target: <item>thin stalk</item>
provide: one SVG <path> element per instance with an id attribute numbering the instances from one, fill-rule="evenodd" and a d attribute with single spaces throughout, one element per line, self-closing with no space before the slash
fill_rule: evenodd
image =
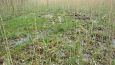
<path id="1" fill-rule="evenodd" d="M 13 65 L 13 64 L 10 51 L 9 45 L 6 33 L 3 23 L 2 17 L 0 15 L 1 25 L 3 34 L 5 41 L 4 43 L 6 52 L 7 54 L 6 53 L 7 57 L 7 65 Z"/>

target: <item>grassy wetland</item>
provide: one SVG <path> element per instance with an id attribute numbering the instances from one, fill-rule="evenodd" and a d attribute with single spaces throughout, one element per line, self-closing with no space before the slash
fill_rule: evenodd
<path id="1" fill-rule="evenodd" d="M 115 1 L 113 0 L 61 0 L 0 0 L 0 65 L 115 65 Z"/>

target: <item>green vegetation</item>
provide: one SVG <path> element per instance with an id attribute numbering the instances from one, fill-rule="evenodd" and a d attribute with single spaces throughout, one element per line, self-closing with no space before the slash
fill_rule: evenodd
<path id="1" fill-rule="evenodd" d="M 5 10 L 5 14 L 1 14 L 0 21 L 0 63 L 2 62 L 6 65 L 115 65 L 115 48 L 113 43 L 112 40 L 115 40 L 115 24 L 114 20 L 115 14 L 114 9 L 110 9 L 109 7 L 104 7 L 108 5 L 103 4 L 93 8 L 90 6 L 93 4 L 89 4 L 89 8 L 87 5 L 86 8 L 82 6 L 78 8 L 74 7 L 70 8 L 67 7 L 67 5 L 63 5 L 65 6 L 64 8 L 59 6 L 52 6 L 54 4 L 52 4 L 47 7 L 40 4 L 38 9 L 36 6 L 30 7 L 27 5 L 24 7 L 28 6 L 28 8 L 24 9 L 22 7 L 23 11 L 15 11 L 15 14 L 11 14 L 11 11 L 10 14 L 10 19 L 9 16 L 4 15 L 6 14 L 10 12 L 6 12 Z M 21 12 L 26 12 L 24 13 L 19 13 Z"/>

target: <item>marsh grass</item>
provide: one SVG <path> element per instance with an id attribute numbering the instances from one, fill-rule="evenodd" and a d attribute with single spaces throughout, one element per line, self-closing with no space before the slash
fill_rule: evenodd
<path id="1" fill-rule="evenodd" d="M 3 43 L 2 49 L 0 52 L 0 56 L 4 58 L 4 63 L 7 65 L 103 65 L 101 64 L 108 65 L 114 65 L 114 53 L 115 49 L 111 46 L 111 42 L 115 35 L 115 29 L 114 20 L 112 20 L 114 17 L 114 12 L 115 14 L 113 7 L 114 2 L 112 0 L 110 1 L 100 0 L 102 1 L 96 0 L 97 1 L 93 0 L 92 1 L 88 0 L 87 2 L 84 0 L 70 0 L 72 1 L 66 0 L 61 1 L 63 0 L 56 1 L 58 0 L 53 0 L 45 1 L 41 0 L 38 2 L 37 0 L 31 1 L 30 0 L 22 2 L 21 4 L 21 0 L 19 6 L 17 2 L 20 0 L 18 0 L 14 0 L 7 5 L 3 4 L 9 2 L 0 3 L 2 8 L 3 9 L 0 9 L 1 18 L 0 23 L 0 43 Z M 20 38 L 26 38 L 29 37 L 29 40 L 25 41 L 20 44 L 17 45 L 13 44 L 14 46 L 13 48 L 11 44 L 14 43 L 10 41 L 14 41 L 16 44 L 16 40 L 20 40 Z M 81 16 L 80 17 L 79 19 L 74 18 L 77 17 L 72 13 L 77 13 Z M 59 22 L 58 18 L 59 16 L 63 18 L 62 22 Z M 49 15 L 47 14 L 54 16 L 50 18 L 44 16 Z M 89 19 L 83 19 L 87 17 L 89 17 Z M 8 11 L 9 7 L 12 9 Z M 52 21 L 54 22 L 52 25 Z M 11 0 L 6 0 L 9 1 Z"/>
<path id="2" fill-rule="evenodd" d="M 4 28 L 3 21 L 2 17 L 0 17 L 1 23 L 1 31 L 4 38 L 4 41 L 6 42 L 3 43 L 5 47 L 6 57 L 6 61 L 7 59 L 6 64 L 8 65 L 12 65 L 12 60 L 10 50 L 8 41 L 6 32 Z"/>

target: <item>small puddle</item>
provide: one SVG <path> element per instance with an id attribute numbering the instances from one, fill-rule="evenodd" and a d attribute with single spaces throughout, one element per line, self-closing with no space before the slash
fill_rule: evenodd
<path id="1" fill-rule="evenodd" d="M 19 38 L 21 39 L 9 40 L 9 42 L 11 47 L 15 47 L 15 46 L 23 44 L 28 41 L 30 40 L 31 35 L 27 35 L 27 37 Z M 43 31 L 35 32 L 35 37 L 32 39 L 44 39 L 47 35 L 48 37 L 48 33 L 53 32 L 50 30 L 45 30 Z M 4 43 L 4 42 L 3 41 L 3 43 Z"/>
<path id="2" fill-rule="evenodd" d="M 10 40 L 9 41 L 11 47 L 15 47 L 16 46 L 24 43 L 28 41 L 29 41 L 29 36 L 21 38 L 20 39 Z"/>

